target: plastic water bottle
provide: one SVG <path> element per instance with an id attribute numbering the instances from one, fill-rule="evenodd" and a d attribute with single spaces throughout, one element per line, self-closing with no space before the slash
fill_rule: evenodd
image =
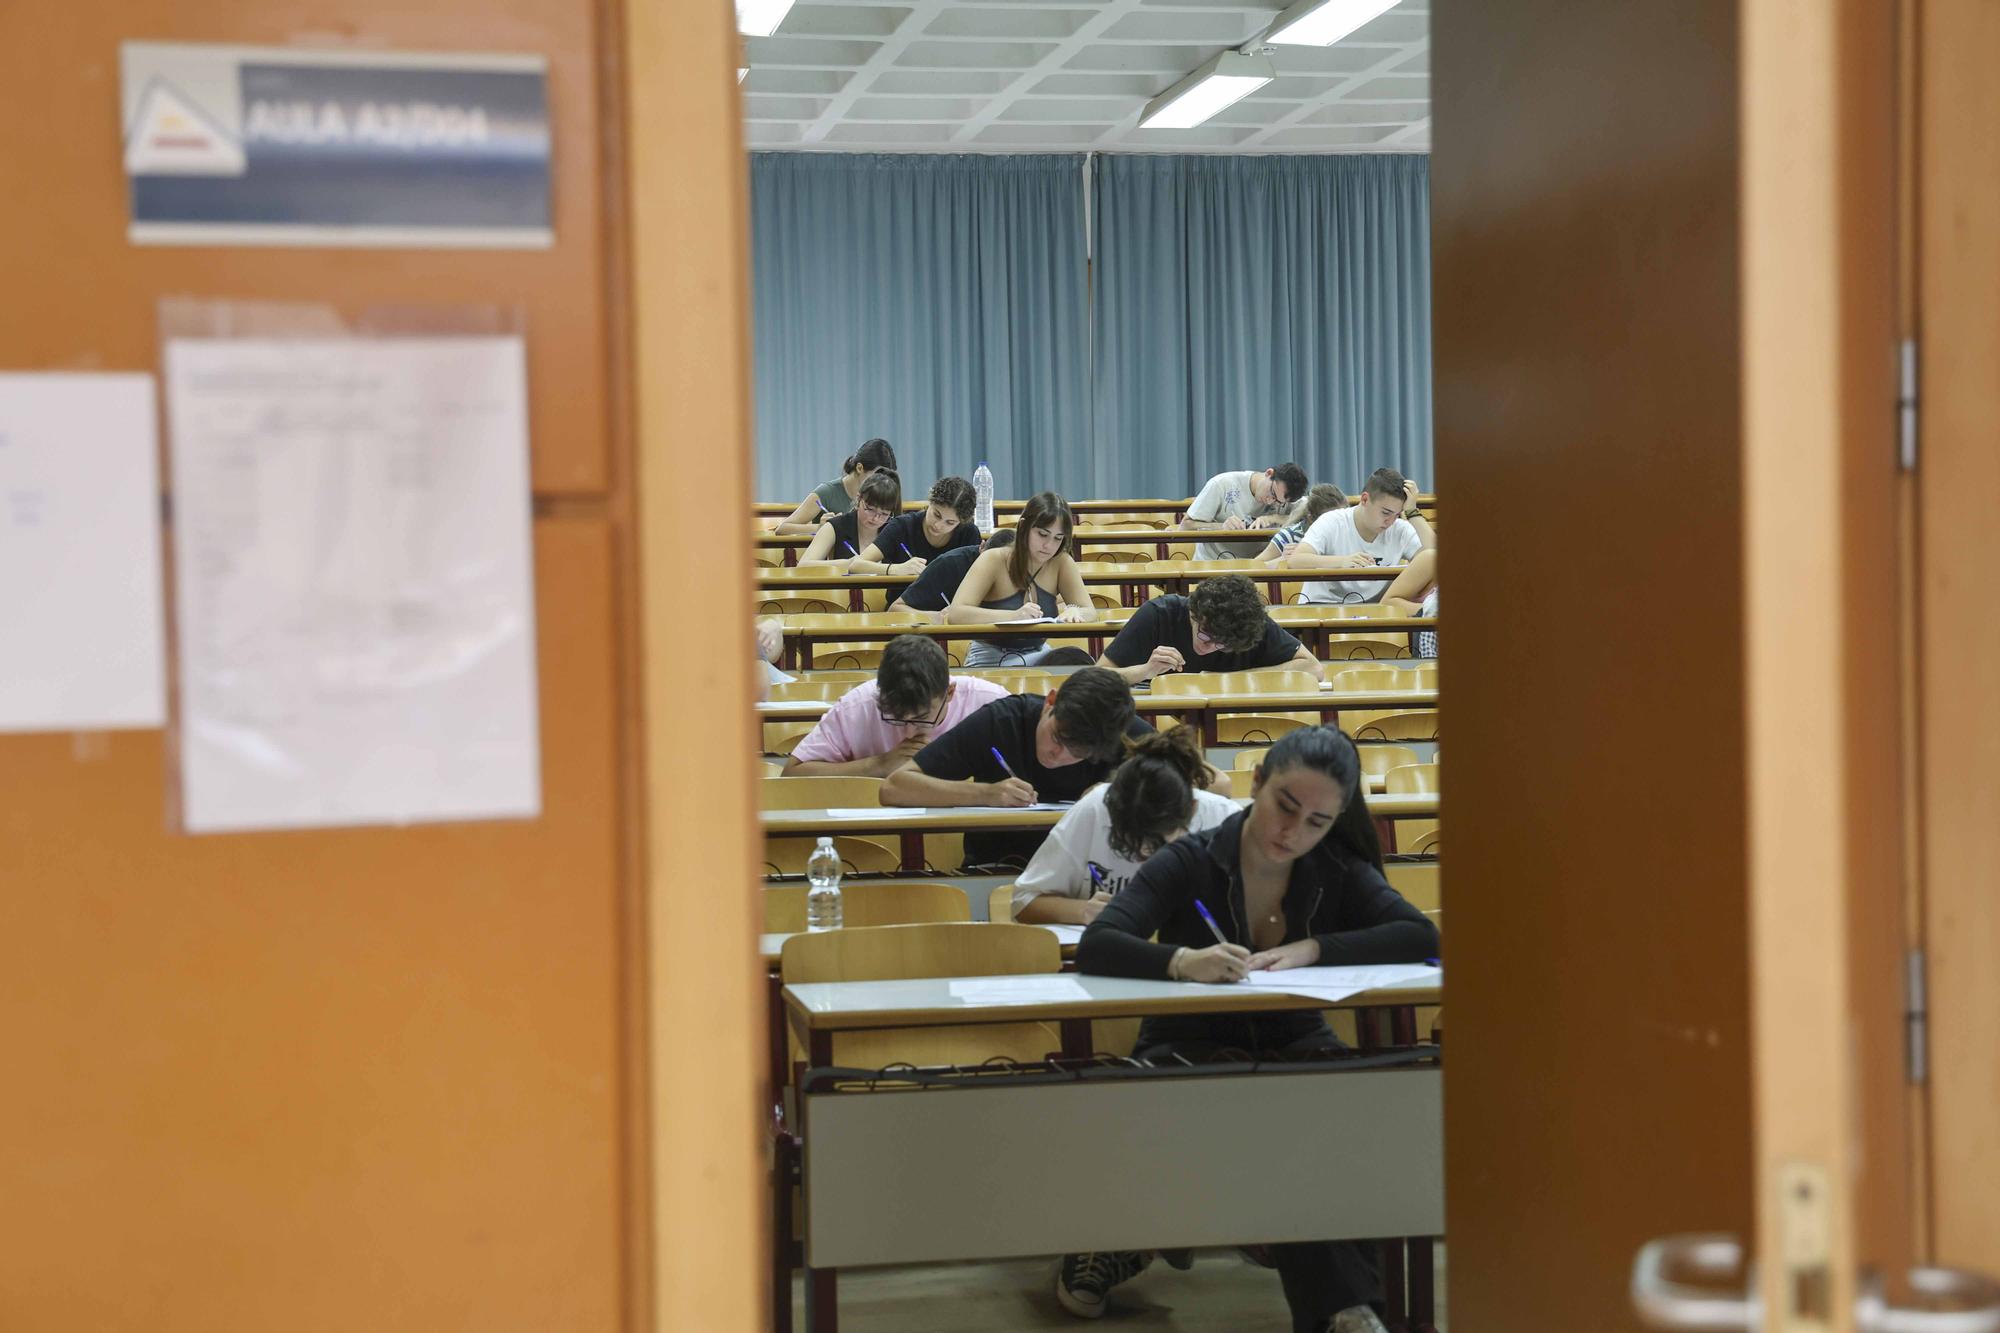
<path id="1" fill-rule="evenodd" d="M 994 487 L 992 471 L 983 460 L 975 470 L 973 480 L 976 496 L 975 523 L 982 536 L 990 534 L 995 529 L 994 506 Z"/>
<path id="2" fill-rule="evenodd" d="M 842 901 L 840 887 L 842 864 L 831 837 L 820 837 L 807 866 L 809 885 L 807 901 L 807 928 L 809 932 L 837 929 L 842 926 Z"/>

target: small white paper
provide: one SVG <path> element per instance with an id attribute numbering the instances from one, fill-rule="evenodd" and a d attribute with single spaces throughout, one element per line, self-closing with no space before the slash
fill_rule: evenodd
<path id="1" fill-rule="evenodd" d="M 1057 617 L 1041 616 L 1015 618 L 994 623 L 998 625 L 1007 626 L 1034 625 L 1054 622 Z"/>
<path id="2" fill-rule="evenodd" d="M 825 817 L 837 819 L 861 819 L 870 818 L 882 815 L 885 811 L 880 807 L 868 808 L 829 808 L 824 811 Z"/>
<path id="3" fill-rule="evenodd" d="M 1064 923 L 1046 923 L 1045 928 L 1054 933 L 1062 944 L 1071 945 L 1079 943 L 1085 929 L 1083 925 Z"/>
<path id="4" fill-rule="evenodd" d="M 1063 1002 L 1090 999 L 1090 992 L 1073 977 L 1060 975 L 978 978 L 949 981 L 949 992 L 952 997 L 970 1005 L 1002 1005 Z"/>
<path id="5" fill-rule="evenodd" d="M 160 503 L 153 380 L 146 374 L 0 373 L 0 732 L 158 728 L 166 715 Z"/>
<path id="6" fill-rule="evenodd" d="M 1070 810 L 1076 803 L 1072 802 L 1041 802 L 1020 806 L 968 806 L 952 807 L 962 813 L 995 814 L 1015 814 L 1029 812 L 1056 812 Z"/>

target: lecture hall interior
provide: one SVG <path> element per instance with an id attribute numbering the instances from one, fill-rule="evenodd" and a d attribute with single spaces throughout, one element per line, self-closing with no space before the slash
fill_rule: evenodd
<path id="1" fill-rule="evenodd" d="M 1194 1333 L 2000 1333 L 2000 527 L 1982 509 L 2000 490 L 2000 7 L 1987 0 L 1515 0 L 10 0 L 0 11 L 0 761 L 0 1329 L 8 1333 L 996 1333 L 1098 1326 Z"/>

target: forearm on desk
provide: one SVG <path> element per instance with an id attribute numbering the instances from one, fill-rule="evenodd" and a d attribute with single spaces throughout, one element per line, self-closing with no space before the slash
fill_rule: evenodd
<path id="1" fill-rule="evenodd" d="M 898 770 L 885 779 L 880 794 L 881 803 L 886 806 L 913 807 L 938 807 L 982 804 L 980 783 L 933 777 L 912 764 Z"/>

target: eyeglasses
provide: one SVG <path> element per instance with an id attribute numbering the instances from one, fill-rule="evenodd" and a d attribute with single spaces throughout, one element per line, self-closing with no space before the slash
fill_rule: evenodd
<path id="1" fill-rule="evenodd" d="M 948 701 L 939 705 L 935 716 L 927 718 L 905 718 L 893 716 L 887 712 L 878 709 L 878 716 L 883 724 L 895 727 L 919 727 L 934 728 L 942 721 L 948 706 Z"/>
<path id="2" fill-rule="evenodd" d="M 887 523 L 893 516 L 891 511 L 868 504 L 858 505 L 859 513 L 880 523 Z"/>

